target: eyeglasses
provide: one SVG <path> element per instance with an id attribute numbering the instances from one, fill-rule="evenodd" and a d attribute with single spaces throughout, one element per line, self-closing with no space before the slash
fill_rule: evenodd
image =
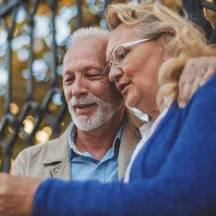
<path id="1" fill-rule="evenodd" d="M 113 51 L 111 55 L 111 60 L 107 65 L 105 68 L 105 73 L 108 74 L 112 66 L 113 66 L 118 69 L 122 68 L 122 67 L 124 63 L 125 57 L 126 59 L 126 54 L 124 49 L 138 44 L 144 42 L 151 40 L 153 39 L 151 38 L 147 38 L 149 39 L 143 39 L 135 41 L 122 44 L 118 45 Z"/>

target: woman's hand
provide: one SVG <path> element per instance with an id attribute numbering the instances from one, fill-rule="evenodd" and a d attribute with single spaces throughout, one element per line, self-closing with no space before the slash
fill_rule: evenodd
<path id="1" fill-rule="evenodd" d="M 179 107 L 183 108 L 197 90 L 203 85 L 215 74 L 216 74 L 216 57 L 198 57 L 200 58 L 195 58 L 188 61 L 185 66 L 179 81 L 179 86 L 178 103 Z"/>

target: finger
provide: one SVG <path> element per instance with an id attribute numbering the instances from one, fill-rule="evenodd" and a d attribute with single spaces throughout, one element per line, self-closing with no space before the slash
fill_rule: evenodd
<path id="1" fill-rule="evenodd" d="M 178 102 L 182 101 L 182 100 L 184 93 L 186 82 L 183 75 L 182 76 L 181 74 L 180 79 L 178 86 Z"/>
<path id="2" fill-rule="evenodd" d="M 182 78 L 181 83 L 179 80 L 178 89 L 178 99 L 177 99 L 179 103 L 182 99 L 183 94 L 185 83 L 185 82 Z"/>
<path id="3" fill-rule="evenodd" d="M 190 74 L 191 70 L 192 72 L 193 70 L 194 65 L 192 60 L 188 60 L 188 61 L 185 66 L 180 77 L 178 88 L 179 88 L 178 97 L 178 103 L 182 103 L 181 102 L 185 93 L 184 92 L 188 90 L 186 89 L 185 91 L 185 85 L 191 82 L 192 79 L 189 74 Z"/>
<path id="4" fill-rule="evenodd" d="M 178 89 L 179 87 L 178 95 L 178 99 L 177 99 L 179 107 L 181 107 L 182 97 L 183 99 L 183 93 L 185 85 L 185 83 L 182 83 L 181 86 L 179 84 Z"/>
<path id="5" fill-rule="evenodd" d="M 188 100 L 189 100 L 190 94 L 193 84 L 195 81 L 196 77 L 192 73 L 189 75 L 185 76 L 185 80 L 183 81 L 181 85 L 179 85 L 178 102 L 180 107 L 183 107 Z M 193 68 L 194 67 L 190 67 L 189 71 L 194 71 Z"/>
<path id="6" fill-rule="evenodd" d="M 181 90 L 181 89 L 179 90 L 182 91 L 181 96 L 178 101 L 178 103 L 179 107 L 183 108 L 184 107 L 186 102 L 187 102 L 190 95 L 191 90 L 192 86 L 192 82 L 187 82 L 186 84 L 185 82 L 184 88 Z"/>
<path id="7" fill-rule="evenodd" d="M 216 69 L 214 68 L 209 68 L 207 72 L 205 73 L 200 82 L 200 84 L 201 86 L 205 84 L 215 73 L 216 75 Z"/>
<path id="8" fill-rule="evenodd" d="M 189 79 L 189 78 L 191 71 L 193 72 L 192 68 L 194 67 L 193 60 L 188 60 L 184 68 L 180 77 L 179 84 L 180 87 L 186 83 Z"/>
<path id="9" fill-rule="evenodd" d="M 192 87 L 188 98 L 186 99 L 188 100 L 183 102 L 187 103 L 189 101 L 194 94 L 200 87 L 201 77 L 197 77 L 194 82 Z"/>

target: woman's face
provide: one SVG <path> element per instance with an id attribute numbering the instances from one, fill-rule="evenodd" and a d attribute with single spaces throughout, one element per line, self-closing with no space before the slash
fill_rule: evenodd
<path id="1" fill-rule="evenodd" d="M 161 40 L 151 40 L 136 44 L 136 45 L 123 48 L 124 52 L 124 60 L 121 68 L 117 70 L 113 64 L 111 68 L 109 77 L 111 81 L 115 81 L 116 86 L 121 93 L 124 97 L 127 105 L 134 107 L 146 113 L 154 119 L 159 115 L 156 103 L 156 96 L 159 88 L 158 83 L 158 74 L 160 66 L 163 60 L 163 51 L 161 43 Z M 138 31 L 137 25 L 129 26 L 125 24 L 120 24 L 113 32 L 110 38 L 107 49 L 106 58 L 107 62 L 112 61 L 113 60 L 112 55 L 114 49 L 118 46 L 122 44 L 139 40 L 143 39 Z M 120 51 L 114 54 L 115 59 L 119 59 L 123 58 Z"/>

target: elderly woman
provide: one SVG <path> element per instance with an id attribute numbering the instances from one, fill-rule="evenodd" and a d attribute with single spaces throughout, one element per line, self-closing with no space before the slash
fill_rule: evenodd
<path id="1" fill-rule="evenodd" d="M 193 25 L 172 11 L 162 5 L 144 4 L 131 7 L 130 5 L 112 5 L 109 10 L 107 15 L 107 19 L 109 27 L 114 30 L 109 41 L 107 52 L 107 60 L 110 62 L 105 70 L 110 71 L 109 77 L 111 81 L 115 81 L 117 87 L 124 97 L 127 105 L 134 107 L 149 115 L 156 122 L 143 125 L 140 130 L 143 138 L 140 142 L 133 156 L 125 177 L 125 182 L 128 182 L 131 174 L 131 167 L 140 150 L 144 145 L 150 135 L 154 132 L 172 104 L 176 101 L 178 94 L 178 83 L 183 68 L 188 60 L 195 57 L 216 55 L 216 48 L 207 45 L 203 36 Z M 152 140 L 154 138 L 153 146 L 148 145 L 149 151 L 146 158 L 145 165 L 150 160 L 153 165 L 147 166 L 147 174 L 151 176 L 159 172 L 167 160 L 169 156 L 174 157 L 175 153 L 169 155 L 169 151 L 179 147 L 174 142 L 179 139 L 185 139 L 184 144 L 189 145 L 196 141 L 201 141 L 205 135 L 194 137 L 187 136 L 190 132 L 195 134 L 201 132 L 200 128 L 196 130 L 188 129 L 189 125 L 193 127 L 196 122 L 186 123 L 186 116 L 180 117 L 185 111 L 178 109 L 175 104 L 169 112 L 167 116 L 172 117 L 171 121 L 166 121 L 166 125 L 160 127 L 160 135 L 153 134 Z M 185 167 L 188 161 L 193 158 L 190 152 L 182 157 Z M 163 134 L 163 144 L 158 141 L 159 147 L 156 143 L 161 134 Z M 172 137 L 165 138 L 170 131 L 166 128 L 169 127 L 172 132 Z M 190 107 L 190 112 L 195 112 L 189 103 L 187 109 Z M 171 127 L 171 122 L 175 122 L 177 128 Z M 196 83 L 196 85 L 203 85 L 203 83 Z M 182 145 L 181 150 L 186 151 Z M 178 158 L 179 165 L 182 164 Z M 193 138 L 189 143 L 189 138 Z M 156 158 L 153 163 L 152 158 Z M 211 116 L 215 115 L 216 110 Z M 192 146 L 186 146 L 188 149 Z M 191 114 L 188 118 L 192 118 Z M 198 122 L 203 125 L 204 123 Z"/>
<path id="2" fill-rule="evenodd" d="M 129 5 L 121 5 L 112 5 L 108 10 L 107 19 L 109 27 L 114 30 L 110 39 L 107 50 L 107 60 L 111 62 L 108 64 L 107 69 L 109 72 L 111 66 L 110 76 L 110 80 L 116 82 L 116 86 L 125 98 L 126 102 L 129 106 L 135 107 L 144 112 L 150 115 L 153 119 L 157 118 L 161 110 L 170 106 L 172 102 L 176 100 L 178 81 L 185 63 L 191 58 L 203 56 L 216 56 L 216 49 L 206 45 L 205 40 L 200 32 L 195 29 L 191 24 L 175 13 L 162 5 L 155 6 L 152 4 L 145 4 L 132 7 Z M 155 81 L 158 80 L 159 73 L 159 83 Z M 158 101 L 156 102 L 156 95 Z"/>
<path id="3" fill-rule="evenodd" d="M 178 93 L 177 88 L 180 75 L 185 64 L 190 58 L 202 56 L 213 56 L 216 52 L 215 48 L 207 46 L 200 33 L 189 23 L 175 13 L 163 6 L 150 4 L 142 4 L 137 6 L 123 5 L 114 5 L 109 8 L 107 16 L 109 26 L 114 30 L 108 46 L 107 59 L 110 63 L 106 69 L 110 71 L 110 79 L 115 81 L 117 87 L 123 95 L 128 105 L 137 108 L 150 115 L 154 121 L 152 129 L 147 126 L 141 129 L 143 137 L 134 154 L 125 179 L 119 183 L 101 184 L 97 182 L 65 182 L 53 179 L 47 180 L 39 185 L 40 181 L 26 180 L 26 188 L 32 187 L 32 191 L 27 195 L 23 192 L 26 202 L 30 203 L 36 190 L 33 203 L 33 215 L 47 216 L 68 215 L 96 215 L 100 216 L 104 215 L 117 216 L 125 215 L 160 216 L 198 216 L 216 215 L 216 138 L 215 134 L 216 122 L 216 80 L 215 76 L 196 92 L 184 109 L 179 108 L 175 102 Z M 5 181 L 17 185 L 17 190 L 20 190 L 15 177 L 9 178 L 5 176 Z M 24 213 L 18 215 L 31 215 L 31 205 L 27 205 Z M 0 196 L 0 209 L 4 209 L 3 205 L 10 206 L 10 203 L 3 203 Z M 17 210 L 21 201 L 17 199 Z M 16 191 L 11 198 L 15 199 Z M 0 214 L 5 216 L 10 214 L 4 213 Z M 159 82 L 154 81 L 159 77 Z"/>

